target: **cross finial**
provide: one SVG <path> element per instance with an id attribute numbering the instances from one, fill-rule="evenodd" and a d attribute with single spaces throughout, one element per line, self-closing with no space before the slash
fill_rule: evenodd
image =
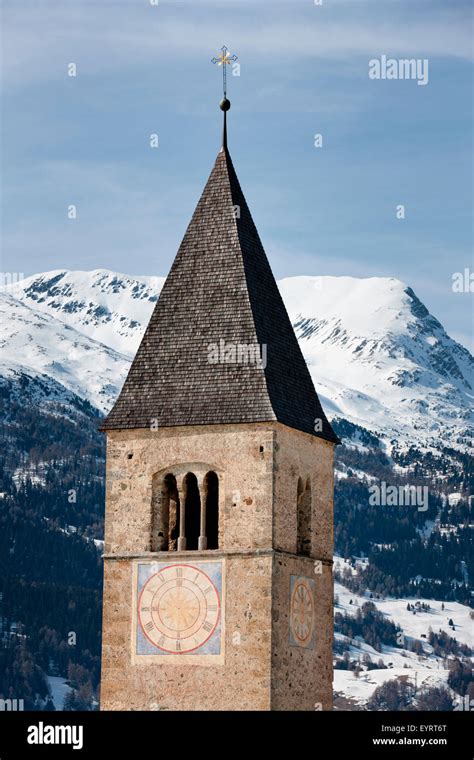
<path id="1" fill-rule="evenodd" d="M 231 55 L 227 47 L 224 45 L 221 49 L 221 53 L 219 56 L 211 58 L 211 62 L 220 66 L 222 66 L 223 80 L 223 89 L 224 99 L 226 99 L 226 67 L 233 62 L 239 60 L 235 54 Z"/>

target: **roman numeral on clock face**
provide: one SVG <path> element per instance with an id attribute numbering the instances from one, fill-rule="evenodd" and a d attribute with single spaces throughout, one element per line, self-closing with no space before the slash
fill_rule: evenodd
<path id="1" fill-rule="evenodd" d="M 178 639 L 176 642 L 176 651 L 181 651 L 181 643 Z"/>
<path id="2" fill-rule="evenodd" d="M 154 628 L 154 624 L 153 621 L 148 621 L 150 622 L 146 623 L 144 627 L 147 632 L 149 632 Z"/>
<path id="3" fill-rule="evenodd" d="M 217 605 L 215 604 L 212 604 L 208 605 L 208 610 L 211 611 L 216 611 L 217 609 Z"/>
<path id="4" fill-rule="evenodd" d="M 150 610 L 150 607 L 148 606 L 144 607 L 141 607 L 141 611 L 142 613 L 147 612 L 151 611 Z"/>
<path id="5" fill-rule="evenodd" d="M 182 578 L 183 574 L 183 569 L 181 567 L 177 567 L 176 570 L 176 577 L 178 578 Z"/>
<path id="6" fill-rule="evenodd" d="M 202 627 L 206 632 L 210 632 L 213 628 L 213 625 L 207 621 L 206 620 Z"/>

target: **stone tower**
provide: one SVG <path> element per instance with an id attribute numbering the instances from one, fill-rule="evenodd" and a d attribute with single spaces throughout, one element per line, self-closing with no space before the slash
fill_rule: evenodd
<path id="1" fill-rule="evenodd" d="M 107 434 L 107 480 L 105 538 L 101 708 L 107 710 L 329 710 L 332 704 L 332 646 L 333 452 L 338 440 L 324 414 L 228 153 L 225 126 L 223 144 L 165 283 L 118 400 L 102 426 Z"/>

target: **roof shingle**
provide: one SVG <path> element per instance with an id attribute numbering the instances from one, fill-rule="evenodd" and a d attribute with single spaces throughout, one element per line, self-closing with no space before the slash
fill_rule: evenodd
<path id="1" fill-rule="evenodd" d="M 186 232 L 118 399 L 102 426 L 102 430 L 169 426 L 250 423 L 273 420 L 336 443 L 338 439 L 326 419 L 239 183 L 227 147 L 222 147 Z M 216 346 L 237 346 L 266 347 L 266 362 L 210 362 L 210 351 Z M 320 430 L 314 428 L 316 419 L 321 419 Z"/>

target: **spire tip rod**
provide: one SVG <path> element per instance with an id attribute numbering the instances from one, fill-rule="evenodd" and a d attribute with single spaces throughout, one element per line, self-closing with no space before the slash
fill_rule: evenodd
<path id="1" fill-rule="evenodd" d="M 220 103 L 220 107 L 224 114 L 223 135 L 222 146 L 227 150 L 227 112 L 230 108 L 231 104 L 227 97 L 227 90 L 226 67 L 233 62 L 238 60 L 236 55 L 230 55 L 228 48 L 224 45 L 221 49 L 221 54 L 217 57 L 212 58 L 210 62 L 215 63 L 222 67 L 223 79 L 223 94 L 224 96 Z"/>

